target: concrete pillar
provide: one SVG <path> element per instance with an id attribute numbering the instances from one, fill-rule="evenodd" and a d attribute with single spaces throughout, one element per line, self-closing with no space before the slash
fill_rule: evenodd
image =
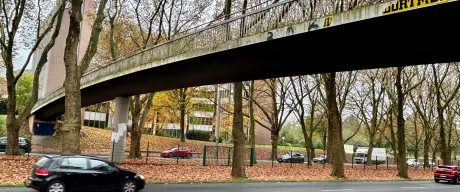
<path id="1" fill-rule="evenodd" d="M 125 157 L 124 153 L 125 151 L 125 143 L 127 128 L 128 119 L 129 105 L 129 98 L 123 97 L 115 97 L 115 108 L 113 117 L 113 121 L 114 129 L 112 130 L 111 149 L 110 160 L 113 162 L 123 162 Z"/>

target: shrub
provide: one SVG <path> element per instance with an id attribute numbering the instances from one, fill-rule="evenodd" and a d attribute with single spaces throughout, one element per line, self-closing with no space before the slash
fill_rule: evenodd
<path id="1" fill-rule="evenodd" d="M 187 139 L 192 140 L 209 141 L 211 137 L 211 132 L 206 131 L 194 130 L 189 130 L 186 135 Z"/>
<path id="2" fill-rule="evenodd" d="M 6 116 L 2 115 L 0 115 L 0 137 L 2 136 L 6 136 Z"/>

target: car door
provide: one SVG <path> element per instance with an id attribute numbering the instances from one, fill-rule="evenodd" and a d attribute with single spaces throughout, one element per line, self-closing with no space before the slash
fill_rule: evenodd
<path id="1" fill-rule="evenodd" d="M 93 186 L 94 190 L 109 190 L 111 191 L 118 188 L 122 185 L 120 176 L 118 171 L 115 167 L 108 163 L 104 161 L 96 159 L 89 159 L 89 170 L 94 177 L 94 179 Z"/>
<path id="2" fill-rule="evenodd" d="M 182 157 L 186 157 L 187 155 L 187 149 L 183 147 L 180 147 L 180 156 Z"/>
<path id="3" fill-rule="evenodd" d="M 57 171 L 60 171 L 62 175 L 62 179 L 68 190 L 88 190 L 92 184 L 90 183 L 91 181 L 89 173 L 87 169 L 88 169 L 88 162 L 86 158 L 74 157 L 65 157 L 67 158 L 63 158 L 59 166 L 59 170 Z"/>

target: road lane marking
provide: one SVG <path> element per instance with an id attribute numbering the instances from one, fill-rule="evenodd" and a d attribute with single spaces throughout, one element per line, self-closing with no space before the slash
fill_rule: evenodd
<path id="1" fill-rule="evenodd" d="M 340 191 L 352 191 L 355 189 L 335 189 L 333 190 L 322 190 L 320 191 L 327 192 Z"/>
<path id="2" fill-rule="evenodd" d="M 401 187 L 399 188 L 408 189 L 422 189 L 426 187 Z"/>

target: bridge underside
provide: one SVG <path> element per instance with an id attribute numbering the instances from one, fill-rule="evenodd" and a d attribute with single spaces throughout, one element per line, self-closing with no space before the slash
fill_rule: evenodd
<path id="1" fill-rule="evenodd" d="M 458 25 L 460 18 L 460 2 L 453 2 L 385 16 L 337 26 L 321 30 L 290 36 L 198 57 L 145 70 L 113 79 L 82 89 L 82 106 L 87 106 L 104 101 L 111 100 L 118 96 L 127 96 L 184 87 L 279 77 L 365 69 L 460 61 L 459 47 L 460 43 L 460 29 Z M 46 120 L 52 120 L 64 112 L 64 98 L 61 98 L 38 110 L 35 114 L 37 119 Z"/>

